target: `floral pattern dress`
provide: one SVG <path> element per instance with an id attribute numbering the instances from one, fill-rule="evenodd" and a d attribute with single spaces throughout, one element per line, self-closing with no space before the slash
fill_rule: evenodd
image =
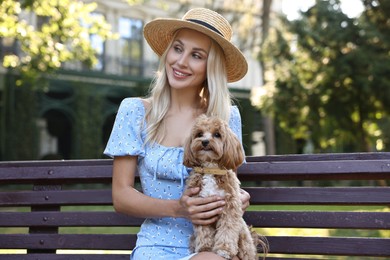
<path id="1" fill-rule="evenodd" d="M 143 101 L 139 98 L 126 98 L 121 102 L 111 134 L 104 153 L 110 157 L 131 155 L 132 156 L 138 156 L 138 171 L 140 178 L 143 193 L 151 197 L 170 200 L 177 200 L 181 197 L 185 187 L 185 181 L 191 169 L 183 166 L 183 147 L 168 147 L 158 144 L 150 145 L 148 144 L 144 145 L 146 134 L 144 121 L 145 111 Z M 193 231 L 192 224 L 189 220 L 182 218 L 164 217 L 166 218 L 147 218 L 143 223 L 137 236 L 137 241 L 136 246 L 131 255 L 131 259 L 141 260 L 148 259 L 178 259 L 190 255 L 189 244 L 189 239 Z M 241 142 L 241 119 L 237 106 L 232 106 L 229 124 L 234 133 L 238 136 Z"/>

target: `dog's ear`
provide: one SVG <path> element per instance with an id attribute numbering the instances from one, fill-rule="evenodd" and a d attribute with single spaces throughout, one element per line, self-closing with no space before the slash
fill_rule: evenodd
<path id="1" fill-rule="evenodd" d="M 237 137 L 230 128 L 226 125 L 224 130 L 225 134 L 224 139 L 224 152 L 222 157 L 220 161 L 220 167 L 224 167 L 228 169 L 232 169 L 234 170 L 236 169 L 243 163 L 244 159 L 244 154 L 242 146 L 238 138 Z"/>
<path id="2" fill-rule="evenodd" d="M 197 165 L 198 165 L 197 161 L 192 151 L 191 147 L 192 137 L 192 132 L 191 134 L 187 139 L 184 146 L 183 164 L 184 165 L 188 167 L 193 167 Z"/>

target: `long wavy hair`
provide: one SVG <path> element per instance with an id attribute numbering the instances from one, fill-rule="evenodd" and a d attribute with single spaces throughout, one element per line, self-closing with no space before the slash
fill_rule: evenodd
<path id="1" fill-rule="evenodd" d="M 203 86 L 199 91 L 199 96 L 200 96 L 206 112 L 206 115 L 211 116 L 217 116 L 228 122 L 230 115 L 230 110 L 232 103 L 232 98 L 227 85 L 227 74 L 225 66 L 225 60 L 223 51 L 221 48 L 215 41 L 211 40 L 211 45 L 207 61 L 207 78 Z M 150 106 L 146 109 L 145 121 L 147 125 L 147 132 L 146 143 L 161 143 L 165 136 L 164 118 L 167 113 L 170 106 L 170 86 L 167 78 L 165 62 L 168 51 L 171 47 L 173 40 L 172 40 L 168 47 L 161 57 L 158 70 L 151 84 L 148 99 L 150 102 Z M 174 39 L 177 33 L 175 35 L 172 39 Z"/>

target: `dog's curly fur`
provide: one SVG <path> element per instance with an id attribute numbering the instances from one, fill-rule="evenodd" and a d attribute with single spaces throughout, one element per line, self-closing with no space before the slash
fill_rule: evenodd
<path id="1" fill-rule="evenodd" d="M 241 144 L 235 134 L 231 131 L 226 122 L 216 117 L 208 117 L 202 114 L 196 121 L 190 136 L 187 141 L 184 148 L 184 164 L 188 167 L 218 168 L 226 170 L 226 174 L 222 175 L 205 174 L 193 170 L 188 178 L 186 183 L 187 187 L 200 187 L 201 189 L 198 196 L 204 197 L 217 194 L 224 197 L 226 202 L 225 209 L 221 214 L 217 222 L 212 225 L 194 225 L 194 234 L 191 239 L 191 248 L 194 252 L 211 251 L 227 259 L 231 259 L 236 255 L 242 260 L 252 260 L 257 259 L 257 245 L 262 245 L 264 252 L 268 248 L 267 243 L 261 239 L 259 235 L 248 227 L 243 218 L 242 203 L 239 197 L 240 189 L 240 183 L 234 171 L 244 162 L 244 154 Z"/>

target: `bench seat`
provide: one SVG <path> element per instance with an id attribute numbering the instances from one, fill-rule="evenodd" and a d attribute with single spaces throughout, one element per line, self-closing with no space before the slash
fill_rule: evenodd
<path id="1" fill-rule="evenodd" d="M 244 215 L 245 220 L 267 237 L 270 245 L 270 253 L 267 259 L 337 259 L 343 256 L 358 259 L 369 259 L 390 257 L 390 166 L 390 153 L 353 153 L 347 154 L 285 155 L 247 157 L 247 163 L 239 167 L 238 174 L 243 186 L 251 195 L 251 206 Z M 111 192 L 112 159 L 94 160 L 0 162 L 0 259 L 127 259 L 136 241 L 136 232 L 144 219 L 126 216 L 113 211 Z M 324 235 L 318 235 L 315 230 L 321 230 Z"/>

